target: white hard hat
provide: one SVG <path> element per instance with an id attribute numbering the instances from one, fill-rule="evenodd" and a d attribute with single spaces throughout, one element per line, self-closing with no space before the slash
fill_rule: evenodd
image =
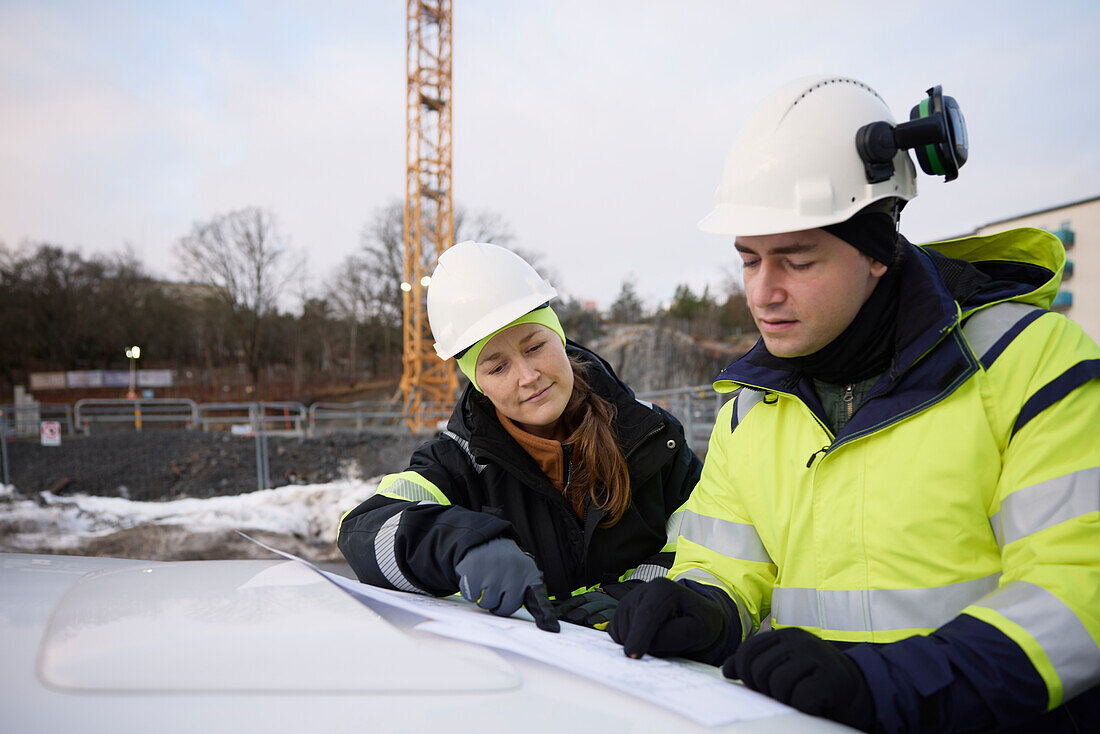
<path id="1" fill-rule="evenodd" d="M 749 121 L 727 157 L 721 183 L 716 191 L 714 208 L 698 225 L 701 230 L 712 233 L 751 236 L 797 231 L 843 222 L 870 204 L 890 197 L 909 201 L 917 195 L 914 165 L 904 148 L 895 154 L 893 176 L 878 183 L 869 183 L 856 143 L 857 131 L 863 126 L 879 120 L 895 124 L 889 108 L 880 96 L 867 85 L 854 79 L 834 76 L 819 76 L 800 79 L 785 85 L 767 99 Z"/>
<path id="2" fill-rule="evenodd" d="M 427 298 L 428 319 L 435 341 L 434 348 L 441 359 L 449 359 L 478 341 L 557 296 L 557 291 L 524 260 L 513 252 L 497 245 L 467 241 L 451 246 L 441 255 L 428 287 Z"/>

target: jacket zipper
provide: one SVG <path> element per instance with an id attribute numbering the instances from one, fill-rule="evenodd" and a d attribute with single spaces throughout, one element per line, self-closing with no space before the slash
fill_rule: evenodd
<path id="1" fill-rule="evenodd" d="M 664 430 L 666 426 L 663 420 L 647 433 L 633 446 L 628 450 L 624 456 L 624 459 L 628 460 L 647 440 Z"/>
<path id="2" fill-rule="evenodd" d="M 819 454 L 827 453 L 831 445 L 831 444 L 825 446 L 811 454 L 806 464 L 806 468 L 810 468 Z"/>
<path id="3" fill-rule="evenodd" d="M 845 406 L 846 414 L 846 421 L 850 420 L 853 414 L 854 394 L 854 383 L 850 383 L 846 386 L 842 400 Z M 827 453 L 832 446 L 831 443 L 812 453 L 806 464 L 806 468 L 811 468 L 814 462 L 819 454 L 823 455 Z"/>

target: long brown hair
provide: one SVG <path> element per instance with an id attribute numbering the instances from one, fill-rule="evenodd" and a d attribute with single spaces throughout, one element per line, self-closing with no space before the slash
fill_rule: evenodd
<path id="1" fill-rule="evenodd" d="M 617 414 L 615 406 L 594 392 L 586 380 L 588 365 L 570 357 L 574 380 L 573 392 L 562 415 L 568 426 L 574 427 L 566 442 L 573 446 L 572 462 L 573 468 L 572 476 L 566 488 L 566 497 L 579 517 L 584 517 L 586 501 L 589 497 L 596 506 L 607 511 L 608 517 L 599 527 L 613 526 L 621 519 L 631 501 L 631 491 L 627 463 L 611 429 Z"/>

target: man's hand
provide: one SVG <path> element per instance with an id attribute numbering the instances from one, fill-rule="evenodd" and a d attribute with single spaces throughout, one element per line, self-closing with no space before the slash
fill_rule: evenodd
<path id="1" fill-rule="evenodd" d="M 628 593 L 619 603 L 608 629 L 612 639 L 623 645 L 626 656 L 638 658 L 647 653 L 657 656 L 681 656 L 709 663 L 708 653 L 724 644 L 727 633 L 726 615 L 720 603 L 684 585 L 665 578 L 658 578 Z M 739 635 L 740 630 L 729 630 Z"/>
<path id="2" fill-rule="evenodd" d="M 738 649 L 721 667 L 726 678 L 740 678 L 747 686 L 811 715 L 826 717 L 865 731 L 871 731 L 875 723 L 875 709 L 869 686 L 856 663 L 833 645 L 800 628 L 786 628 L 760 633 L 742 642 Z"/>
<path id="3" fill-rule="evenodd" d="M 522 551 L 514 541 L 506 538 L 497 538 L 469 549 L 454 567 L 459 579 L 459 590 L 464 598 L 499 616 L 509 616 L 522 605 L 529 611 L 540 629 L 559 633 L 560 625 L 553 612 L 541 574 L 533 559 Z"/>

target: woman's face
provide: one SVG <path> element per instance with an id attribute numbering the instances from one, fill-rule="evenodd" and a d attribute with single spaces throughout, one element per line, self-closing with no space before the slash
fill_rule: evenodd
<path id="1" fill-rule="evenodd" d="M 572 394 L 573 386 L 573 372 L 560 337 L 552 330 L 540 324 L 529 323 L 515 326 L 497 334 L 487 343 L 478 358 L 475 368 L 476 382 L 498 411 L 529 433 L 546 438 L 554 437 L 558 422 Z"/>

